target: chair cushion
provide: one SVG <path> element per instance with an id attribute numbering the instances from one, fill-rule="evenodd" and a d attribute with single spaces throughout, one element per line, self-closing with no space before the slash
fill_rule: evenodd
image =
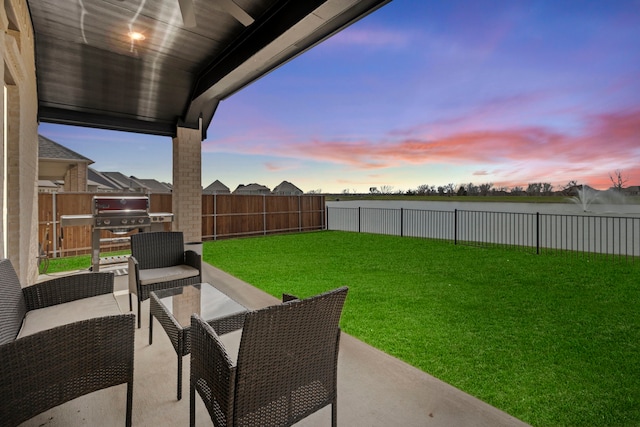
<path id="1" fill-rule="evenodd" d="M 237 361 L 238 355 L 242 334 L 242 329 L 241 329 L 218 336 L 224 347 L 230 360 L 233 362 L 233 366 L 237 366 Z"/>
<path id="2" fill-rule="evenodd" d="M 28 311 L 26 315 L 20 331 L 17 338 L 34 334 L 38 332 L 78 321 L 110 315 L 118 315 L 122 313 L 113 294 L 105 294 L 93 297 L 81 299 L 40 309 Z"/>
<path id="3" fill-rule="evenodd" d="M 164 282 L 174 281 L 196 276 L 200 274 L 199 270 L 187 265 L 178 265 L 169 267 L 139 270 L 139 277 L 141 286 Z"/>

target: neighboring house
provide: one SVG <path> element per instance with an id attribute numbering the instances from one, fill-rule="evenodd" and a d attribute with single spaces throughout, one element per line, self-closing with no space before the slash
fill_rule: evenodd
<path id="1" fill-rule="evenodd" d="M 172 192 L 172 188 L 170 184 L 161 182 L 154 179 L 143 179 L 137 178 L 132 176 L 131 178 L 135 179 L 138 182 L 147 187 L 149 193 L 158 194 L 169 194 Z"/>
<path id="2" fill-rule="evenodd" d="M 635 196 L 636 196 L 640 195 L 640 186 L 636 186 L 629 186 L 624 188 L 623 191 L 626 195 Z"/>
<path id="3" fill-rule="evenodd" d="M 271 193 L 270 188 L 259 184 L 253 183 L 246 185 L 240 184 L 233 192 L 233 194 L 244 195 L 267 195 Z"/>
<path id="4" fill-rule="evenodd" d="M 168 194 L 172 192 L 172 188 L 170 184 L 160 182 L 154 179 L 139 179 L 133 176 L 128 177 L 120 172 L 99 172 L 89 166 L 93 161 L 39 134 L 39 171 L 38 192 L 84 192 L 101 193 L 105 192 L 120 193 L 134 192 L 139 193 L 161 193 Z"/>
<path id="5" fill-rule="evenodd" d="M 88 173 L 89 191 L 94 193 L 101 192 L 122 192 L 126 190 L 116 182 L 112 180 L 98 171 L 92 168 L 89 168 Z"/>
<path id="6" fill-rule="evenodd" d="M 203 190 L 203 194 L 209 194 L 207 195 L 218 194 L 230 194 L 230 191 L 229 187 L 228 187 L 218 180 L 216 180 L 208 186 Z"/>
<path id="7" fill-rule="evenodd" d="M 55 192 L 59 191 L 74 192 L 84 192 L 88 191 L 88 181 L 87 176 L 89 167 L 94 161 L 83 156 L 41 135 L 38 135 L 38 169 L 39 191 L 46 192 Z M 58 183 L 63 180 L 63 184 Z"/>
<path id="8" fill-rule="evenodd" d="M 48 180 L 38 180 L 38 193 L 55 193 L 63 191 L 63 182 L 58 180 L 54 181 Z"/>
<path id="9" fill-rule="evenodd" d="M 121 187 L 122 191 L 127 192 L 144 193 L 148 193 L 149 189 L 143 184 L 133 177 L 129 177 L 119 172 L 101 172 L 103 176 L 105 176 L 112 181 L 114 181 L 117 185 Z"/>
<path id="10" fill-rule="evenodd" d="M 272 194 L 277 195 L 302 195 L 303 191 L 288 181 L 284 181 L 277 186 L 276 186 L 272 192 Z"/>

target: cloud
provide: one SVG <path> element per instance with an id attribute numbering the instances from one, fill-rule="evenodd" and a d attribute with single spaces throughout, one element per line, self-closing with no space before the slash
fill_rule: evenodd
<path id="1" fill-rule="evenodd" d="M 251 138 L 236 137 L 217 140 L 209 146 L 206 151 L 230 152 L 254 155 L 276 155 L 283 159 L 307 159 L 316 162 L 341 165 L 352 171 L 380 171 L 386 169 L 411 166 L 438 165 L 471 167 L 475 169 L 471 174 L 501 185 L 524 185 L 528 182 L 543 182 L 564 183 L 575 180 L 602 187 L 610 186 L 608 173 L 620 168 L 628 172 L 631 181 L 640 181 L 640 145 L 637 140 L 640 127 L 640 108 L 593 115 L 583 115 L 578 130 L 574 127 L 568 132 L 541 125 L 486 129 L 475 129 L 469 126 L 443 126 L 436 121 L 437 131 L 431 132 L 429 124 L 405 129 L 397 129 L 378 139 L 327 139 L 317 138 L 306 141 L 285 132 L 278 133 L 280 138 L 259 139 L 258 135 L 266 133 L 256 130 L 251 131 Z M 283 163 L 268 162 L 264 164 L 268 170 L 277 171 L 284 169 Z M 494 102 L 499 110 L 515 102 L 515 98 Z"/>
<path id="2" fill-rule="evenodd" d="M 267 162 L 263 164 L 268 171 L 280 171 L 285 169 L 287 169 L 279 165 L 275 164 L 271 162 Z"/>

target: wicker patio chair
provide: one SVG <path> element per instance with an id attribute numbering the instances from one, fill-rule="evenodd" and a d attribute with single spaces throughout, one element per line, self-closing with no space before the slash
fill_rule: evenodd
<path id="1" fill-rule="evenodd" d="M 132 294 L 137 295 L 138 305 L 138 328 L 141 328 L 141 302 L 150 298 L 150 292 L 159 290 L 201 283 L 201 256 L 194 251 L 184 249 L 183 232 L 145 232 L 131 235 L 131 255 L 129 259 L 129 307 L 132 311 Z"/>
<path id="2" fill-rule="evenodd" d="M 131 426 L 132 414 L 135 321 L 133 314 L 112 314 L 99 316 L 95 313 L 121 313 L 113 295 L 114 277 L 112 273 L 93 273 L 64 276 L 23 288 L 9 260 L 3 258 L 0 262 L 0 377 L 0 426 L 15 426 L 49 409 L 86 394 L 120 384 L 127 384 L 125 425 Z M 66 323 L 67 318 L 83 319 Z"/>
<path id="3" fill-rule="evenodd" d="M 201 396 L 215 426 L 289 426 L 328 405 L 332 404 L 332 426 L 337 425 L 337 366 L 340 332 L 338 324 L 348 289 L 344 287 L 303 300 L 293 299 L 278 305 L 247 313 L 244 323 L 236 361 L 228 352 L 214 329 L 196 314 L 191 316 L 190 425 L 195 426 L 195 407 L 196 391 Z"/>

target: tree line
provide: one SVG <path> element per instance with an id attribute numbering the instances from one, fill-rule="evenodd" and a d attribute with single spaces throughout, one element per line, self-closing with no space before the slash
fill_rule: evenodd
<path id="1" fill-rule="evenodd" d="M 438 186 L 425 184 L 419 185 L 416 189 L 402 190 L 394 190 L 393 186 L 385 185 L 378 187 L 369 187 L 369 194 L 390 195 L 414 195 L 423 196 L 428 195 L 451 196 L 473 196 L 506 195 L 547 196 L 555 194 L 570 195 L 583 186 L 575 180 L 571 180 L 565 185 L 554 191 L 554 187 L 551 183 L 543 182 L 538 182 L 528 183 L 526 187 L 520 186 L 515 186 L 511 188 L 503 186 L 496 186 L 492 183 L 483 183 L 477 185 L 473 183 L 462 184 L 458 185 L 453 183 Z M 609 175 L 613 190 L 623 191 L 628 180 L 628 177 L 624 175 L 622 170 L 618 169 Z M 344 189 L 341 194 L 359 194 L 356 190 Z M 321 193 L 321 190 L 315 190 L 309 193 Z"/>

